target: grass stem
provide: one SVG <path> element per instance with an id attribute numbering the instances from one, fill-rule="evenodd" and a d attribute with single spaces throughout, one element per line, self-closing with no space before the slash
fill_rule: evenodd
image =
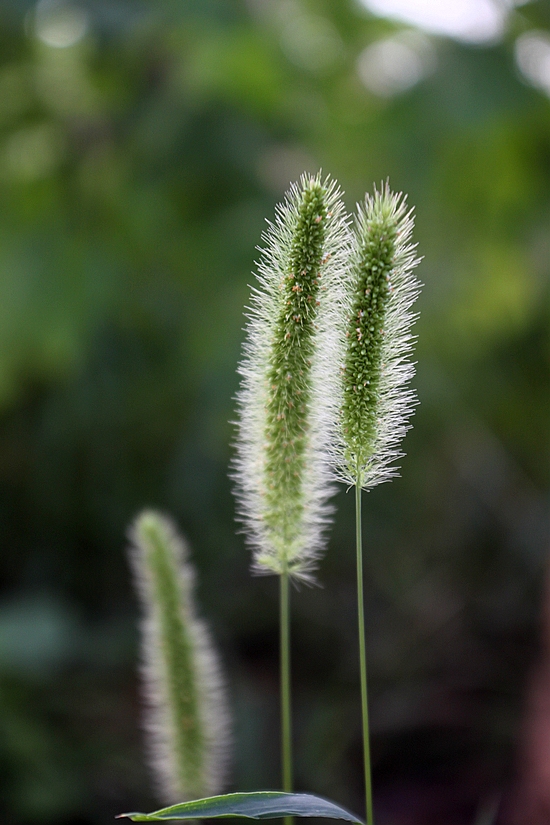
<path id="1" fill-rule="evenodd" d="M 280 666 L 281 688 L 281 724 L 282 746 L 282 768 L 283 790 L 290 793 L 293 789 L 292 770 L 292 743 L 290 669 L 290 603 L 289 580 L 288 572 L 284 571 L 280 576 Z M 285 817 L 285 825 L 292 825 L 293 817 Z"/>
<path id="2" fill-rule="evenodd" d="M 362 488 L 358 478 L 355 487 L 356 519 L 356 546 L 357 568 L 357 591 L 360 671 L 363 738 L 363 747 L 365 782 L 366 808 L 366 819 L 367 825 L 374 825 L 372 791 L 369 722 L 367 688 L 367 677 L 366 654 L 363 580 L 362 534 L 361 521 L 361 496 Z"/>

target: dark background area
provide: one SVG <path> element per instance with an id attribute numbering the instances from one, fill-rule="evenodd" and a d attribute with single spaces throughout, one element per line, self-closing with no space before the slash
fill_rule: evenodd
<path id="1" fill-rule="evenodd" d="M 490 822 L 490 810 L 518 775 L 522 722 L 530 673 L 543 654 L 538 637 L 548 543 L 550 360 L 550 82 L 550 5 L 539 0 L 510 11 L 503 35 L 483 44 L 427 35 L 370 14 L 353 0 L 156 0 L 79 0 L 78 5 L 1 0 L 0 13 L 0 810 L 4 825 L 100 825 L 122 811 L 158 808 L 143 759 L 137 677 L 137 610 L 125 554 L 125 529 L 138 510 L 148 504 L 172 513 L 193 547 L 202 613 L 213 628 L 227 672 L 234 717 L 235 749 L 230 789 L 278 788 L 277 580 L 249 576 L 249 553 L 236 529 L 228 473 L 244 310 L 261 231 L 292 179 L 321 167 L 341 181 L 348 208 L 386 177 L 415 204 L 423 291 L 419 304 L 416 388 L 421 402 L 405 444 L 401 478 L 370 493 L 364 500 L 368 639 L 375 793 L 379 825 L 461 825 Z M 293 595 L 293 653 L 297 786 L 363 811 L 352 497 L 339 492 L 337 517 L 318 576 L 323 586 Z"/>

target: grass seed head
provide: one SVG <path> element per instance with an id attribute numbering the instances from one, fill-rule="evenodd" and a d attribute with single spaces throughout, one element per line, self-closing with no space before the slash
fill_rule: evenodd
<path id="1" fill-rule="evenodd" d="M 188 559 L 187 547 L 170 521 L 154 511 L 144 511 L 135 521 L 130 530 L 130 560 L 143 611 L 142 632 L 142 672 L 146 710 L 145 721 L 149 758 L 161 801 L 166 805 L 185 800 L 203 797 L 221 792 L 226 768 L 229 744 L 229 721 L 225 691 L 218 660 L 205 625 L 196 615 L 193 595 L 194 571 Z"/>
<path id="2" fill-rule="evenodd" d="M 239 414 L 237 448 L 234 472 L 241 516 L 254 551 L 254 571 L 281 574 L 285 572 L 308 581 L 323 544 L 323 531 L 328 519 L 327 500 L 331 493 L 327 455 L 331 387 L 336 387 L 336 366 L 331 341 L 335 296 L 343 276 L 349 233 L 339 191 L 334 182 L 304 175 L 297 185 L 292 186 L 263 239 L 265 244 L 258 267 L 259 288 L 253 290 L 243 361 L 240 366 L 241 388 L 238 397 Z"/>
<path id="3" fill-rule="evenodd" d="M 416 317 L 411 308 L 418 295 L 420 286 L 412 271 L 416 265 L 415 248 L 410 242 L 413 226 L 412 210 L 408 210 L 405 196 L 391 192 L 388 183 L 358 206 L 340 326 L 340 357 L 341 363 L 338 422 L 333 459 L 340 480 L 367 488 L 390 479 L 397 472 L 393 462 L 401 456 L 400 444 L 407 430 L 416 399 L 408 385 L 414 373 L 414 366 L 410 360 L 413 342 L 411 327 Z"/>

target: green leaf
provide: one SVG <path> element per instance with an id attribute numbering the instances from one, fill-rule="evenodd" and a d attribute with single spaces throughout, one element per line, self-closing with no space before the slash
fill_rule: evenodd
<path id="1" fill-rule="evenodd" d="M 266 819 L 290 816 L 313 817 L 321 817 L 344 820 L 360 825 L 364 825 L 363 821 L 354 814 L 330 801 L 313 795 L 300 793 L 287 793 L 271 791 L 244 793 L 232 793 L 188 802 L 161 809 L 150 814 L 136 813 L 121 814 L 118 818 L 126 817 L 137 822 L 152 822 L 170 820 L 183 820 L 240 817 L 255 819 Z"/>

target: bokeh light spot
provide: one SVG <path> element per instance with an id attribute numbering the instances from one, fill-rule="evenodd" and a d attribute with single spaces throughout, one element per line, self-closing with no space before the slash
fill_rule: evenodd
<path id="1" fill-rule="evenodd" d="M 373 14 L 398 20 L 418 27 L 430 33 L 448 36 L 465 42 L 478 43 L 497 40 L 503 32 L 508 10 L 505 3 L 498 3 L 493 0 L 453 0 L 447 3 L 440 0 L 361 0 L 362 4 Z"/>
<path id="2" fill-rule="evenodd" d="M 550 36 L 547 32 L 531 31 L 520 36 L 517 40 L 515 46 L 515 55 L 516 63 L 522 75 L 530 84 L 543 91 L 550 97 Z"/>
<path id="3" fill-rule="evenodd" d="M 343 50 L 343 45 L 338 32 L 329 20 L 318 15 L 310 15 L 292 8 L 291 12 L 286 14 L 286 20 L 281 33 L 281 46 L 287 57 L 296 65 L 311 71 L 319 71 L 330 67 L 338 60 Z"/>
<path id="4" fill-rule="evenodd" d="M 48 46 L 55 48 L 65 48 L 75 45 L 84 37 L 88 29 L 88 16 L 85 10 L 77 6 L 55 0 L 40 0 L 35 9 L 34 24 L 34 31 L 38 39 Z"/>
<path id="5" fill-rule="evenodd" d="M 372 43 L 361 52 L 357 61 L 357 72 L 364 86 L 373 93 L 381 97 L 389 97 L 403 92 L 413 87 L 435 67 L 435 51 L 428 37 L 418 32 L 406 31 L 395 36 Z"/>

